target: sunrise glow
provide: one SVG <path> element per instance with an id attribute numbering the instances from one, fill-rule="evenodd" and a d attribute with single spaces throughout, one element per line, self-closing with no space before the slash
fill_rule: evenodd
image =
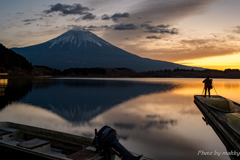
<path id="1" fill-rule="evenodd" d="M 221 70 L 230 69 L 240 69 L 240 53 L 237 54 L 229 55 L 204 58 L 193 60 L 178 61 L 174 63 L 176 63 L 181 64 L 189 66 L 204 67 L 202 68 L 213 69 Z"/>

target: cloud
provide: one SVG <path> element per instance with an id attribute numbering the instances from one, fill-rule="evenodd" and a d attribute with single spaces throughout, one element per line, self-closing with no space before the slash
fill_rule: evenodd
<path id="1" fill-rule="evenodd" d="M 32 23 L 29 22 L 27 23 L 23 24 L 25 25 L 28 25 Z"/>
<path id="2" fill-rule="evenodd" d="M 43 25 L 37 24 L 37 26 L 44 27 L 49 27 L 53 25 L 47 25 L 49 24 Z M 58 28 L 57 26 L 56 28 Z"/>
<path id="3" fill-rule="evenodd" d="M 143 22 L 146 23 L 152 23 L 154 21 L 145 21 L 147 22 Z"/>
<path id="4" fill-rule="evenodd" d="M 23 20 L 23 22 L 30 22 L 37 21 L 37 19 L 27 19 Z"/>
<path id="5" fill-rule="evenodd" d="M 43 18 L 37 18 L 33 19 L 26 19 L 21 21 L 26 23 L 23 25 L 28 25 L 32 23 L 30 22 L 34 22 L 39 20 L 43 20 Z"/>
<path id="6" fill-rule="evenodd" d="M 100 19 L 105 20 L 110 20 L 111 19 L 116 22 L 120 19 L 123 18 L 129 18 L 130 16 L 130 14 L 126 12 L 124 13 L 115 13 L 114 15 L 110 16 L 106 14 L 102 15 L 102 18 Z"/>
<path id="7" fill-rule="evenodd" d="M 67 27 L 71 29 L 72 27 L 72 29 L 77 28 L 84 30 L 94 31 L 99 30 L 105 29 L 110 30 L 134 30 L 138 29 L 138 26 L 137 26 L 133 24 L 119 24 L 115 25 L 108 25 L 96 26 L 92 25 L 88 26 L 76 25 L 68 25 Z"/>
<path id="8" fill-rule="evenodd" d="M 232 31 L 235 33 L 236 33 L 240 34 L 240 26 L 236 26 L 236 29 Z"/>
<path id="9" fill-rule="evenodd" d="M 168 25 L 160 24 L 162 25 L 158 25 L 157 27 L 162 28 L 168 28 L 170 26 Z"/>
<path id="10" fill-rule="evenodd" d="M 134 24 L 120 24 L 116 25 L 113 26 L 115 26 L 114 29 L 115 30 L 135 30 L 139 28 Z"/>
<path id="11" fill-rule="evenodd" d="M 42 11 L 47 14 L 54 12 L 60 12 L 62 16 L 69 15 L 82 15 L 87 14 L 90 9 L 87 7 L 85 7 L 80 4 L 67 5 L 65 4 L 58 3 L 54 5 L 49 6 L 51 7 L 51 8 L 47 10 Z"/>
<path id="12" fill-rule="evenodd" d="M 86 15 L 82 17 L 82 20 L 92 20 L 96 18 L 96 16 L 91 13 L 87 13 Z"/>
<path id="13" fill-rule="evenodd" d="M 154 1 L 142 1 L 138 3 L 138 6 L 134 7 L 135 11 L 132 15 L 131 13 L 131 18 L 135 18 L 136 20 L 140 14 L 142 18 L 148 21 L 152 21 L 156 22 L 157 21 L 165 23 L 176 24 L 182 20 L 190 16 L 192 16 L 203 12 L 206 11 L 206 6 L 218 0 L 198 0 L 194 1 L 188 0 L 179 0 L 175 1 L 163 0 L 156 0 Z"/>
<path id="14" fill-rule="evenodd" d="M 67 29 L 75 29 L 82 30 L 95 31 L 105 29 L 109 29 L 112 27 L 110 26 L 95 26 L 93 25 L 89 26 L 75 25 L 67 25 Z"/>
<path id="15" fill-rule="evenodd" d="M 138 56 L 151 58 L 152 59 L 167 61 L 173 62 L 178 61 L 188 60 L 195 59 L 211 57 L 217 56 L 230 55 L 240 52 L 240 48 L 238 42 L 240 38 L 238 37 L 227 36 L 226 38 L 221 37 L 219 38 L 209 36 L 209 38 L 196 38 L 185 38 L 181 36 L 177 36 L 177 39 L 172 37 L 168 37 L 168 41 L 164 41 L 164 37 L 163 36 L 160 44 L 159 41 L 150 41 L 146 39 L 145 41 L 141 39 L 140 41 L 134 40 L 134 44 L 126 43 L 121 44 L 123 49 L 129 51 L 130 53 L 137 54 Z M 181 38 L 181 40 L 178 39 Z"/>
<path id="16" fill-rule="evenodd" d="M 15 14 L 19 15 L 23 15 L 25 13 L 23 12 L 18 12 Z"/>
<path id="17" fill-rule="evenodd" d="M 112 20 L 116 22 L 117 21 L 122 18 L 129 18 L 130 14 L 126 12 L 122 14 L 121 13 L 117 13 L 112 16 L 111 15 Z"/>
<path id="18" fill-rule="evenodd" d="M 168 29 L 169 25 L 165 25 L 163 24 L 155 26 L 152 26 L 148 24 L 141 24 L 140 26 L 141 28 L 145 28 L 147 30 L 144 32 L 154 33 L 158 33 L 165 34 L 163 33 L 174 34 L 178 34 L 178 29 L 176 28 Z"/>
<path id="19" fill-rule="evenodd" d="M 210 43 L 214 43 L 215 41 L 217 43 L 226 42 L 222 40 L 212 39 L 193 39 L 191 40 L 181 40 L 180 42 L 183 44 L 187 44 L 191 46 L 202 45 Z"/>
<path id="20" fill-rule="evenodd" d="M 161 39 L 161 37 L 153 36 L 148 36 L 145 38 L 150 39 Z"/>
<path id="21" fill-rule="evenodd" d="M 100 19 L 105 20 L 110 20 L 112 18 L 106 14 L 105 14 L 101 16 L 103 17 Z"/>

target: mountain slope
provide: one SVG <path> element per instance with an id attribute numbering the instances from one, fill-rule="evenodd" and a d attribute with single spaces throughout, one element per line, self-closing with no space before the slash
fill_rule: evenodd
<path id="1" fill-rule="evenodd" d="M 0 43 L 0 68 L 2 67 L 6 69 L 10 69 L 11 68 L 16 67 L 24 69 L 30 70 L 32 69 L 32 65 L 22 56 L 18 54 L 17 54 L 13 51 L 8 49 Z"/>
<path id="2" fill-rule="evenodd" d="M 132 54 L 112 45 L 88 31 L 74 30 L 69 30 L 60 36 L 41 44 L 36 45 L 22 48 L 12 48 L 12 50 L 22 55 L 34 65 L 46 65 L 46 66 L 63 70 L 69 68 L 88 68 L 97 67 L 120 68 L 130 68 L 137 71 L 159 70 L 166 69 L 173 69 L 177 68 L 184 69 L 189 69 L 194 68 L 164 61 L 154 60 L 139 57 L 139 56 Z"/>

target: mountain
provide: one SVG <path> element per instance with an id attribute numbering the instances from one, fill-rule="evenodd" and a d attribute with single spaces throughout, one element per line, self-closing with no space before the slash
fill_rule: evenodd
<path id="1" fill-rule="evenodd" d="M 53 68 L 61 69 L 61 70 L 69 68 L 91 68 L 95 67 L 114 68 L 130 68 L 137 71 L 159 70 L 168 69 L 173 69 L 177 68 L 182 69 L 198 69 L 200 68 L 189 67 L 177 64 L 164 61 L 154 60 L 146 58 L 143 58 L 125 51 L 109 43 L 88 31 L 76 30 L 70 30 L 59 36 L 46 42 L 36 45 L 20 48 L 12 48 L 12 50 L 18 53 L 23 56 L 28 60 L 34 65 L 44 65 Z"/>
<path id="2" fill-rule="evenodd" d="M 13 69 L 13 67 L 15 67 L 23 69 L 30 70 L 32 69 L 32 65 L 26 60 L 26 58 L 18 54 L 17 54 L 11 50 L 8 49 L 0 43 L 0 68 L 9 69 Z"/>

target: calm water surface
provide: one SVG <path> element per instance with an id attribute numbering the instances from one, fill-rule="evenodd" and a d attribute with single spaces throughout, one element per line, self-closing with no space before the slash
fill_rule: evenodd
<path id="1" fill-rule="evenodd" d="M 95 128 L 99 129 L 105 125 L 108 125 L 117 130 L 119 140 L 128 150 L 156 160 L 161 159 L 167 160 L 184 159 L 231 159 L 227 156 L 208 156 L 198 155 L 198 151 L 203 150 L 206 152 L 225 152 L 226 148 L 211 127 L 202 120 L 202 114 L 194 103 L 193 95 L 201 95 L 203 90 L 202 79 L 152 78 L 133 78 L 105 79 L 95 79 L 62 78 L 58 79 L 35 79 L 31 80 L 19 79 L 0 79 L 0 86 L 6 89 L 0 93 L 0 121 L 10 121 L 75 134 L 93 138 Z M 240 80 L 214 79 L 214 86 L 215 90 L 211 90 L 212 94 L 218 94 L 239 103 Z"/>

